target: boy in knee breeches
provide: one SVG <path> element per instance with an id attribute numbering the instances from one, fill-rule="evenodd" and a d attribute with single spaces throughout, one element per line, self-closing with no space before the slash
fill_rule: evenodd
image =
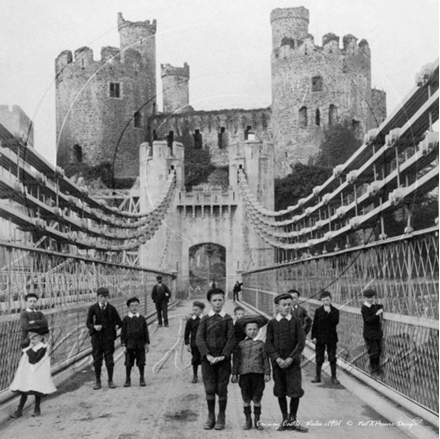
<path id="1" fill-rule="evenodd" d="M 323 305 L 316 309 L 313 321 L 311 334 L 312 339 L 316 346 L 316 376 L 312 383 L 317 383 L 321 382 L 321 371 L 325 356 L 326 348 L 331 370 L 331 380 L 333 384 L 340 384 L 336 376 L 336 369 L 337 363 L 336 353 L 338 337 L 336 328 L 339 322 L 339 310 L 331 304 L 331 292 L 325 291 L 320 294 L 320 298 Z"/>
<path id="2" fill-rule="evenodd" d="M 300 399 L 304 394 L 302 387 L 301 364 L 301 354 L 305 345 L 305 337 L 302 322 L 299 318 L 295 317 L 291 313 L 293 303 L 292 296 L 287 293 L 276 295 L 274 300 L 277 309 L 277 313 L 276 317 L 269 321 L 267 326 L 266 345 L 266 351 L 271 360 L 273 373 L 274 385 L 274 394 L 278 399 L 279 406 L 282 413 L 282 421 L 276 430 L 281 431 L 289 429 L 301 432 L 309 431 L 299 423 L 296 418 Z M 290 403 L 290 415 L 288 415 L 287 400 L 287 396 L 291 398 Z"/>
<path id="3" fill-rule="evenodd" d="M 148 326 L 145 317 L 139 314 L 138 310 L 139 306 L 139 299 L 135 297 L 127 300 L 127 306 L 129 309 L 128 315 L 123 320 L 121 334 L 121 344 L 125 353 L 126 379 L 123 387 L 129 387 L 131 384 L 131 371 L 135 363 L 139 369 L 140 377 L 140 386 L 146 386 L 144 374 L 146 359 L 145 353 L 149 351 L 149 337 Z"/>
<path id="4" fill-rule="evenodd" d="M 232 383 L 239 382 L 243 400 L 244 412 L 246 419 L 243 429 L 248 430 L 252 428 L 251 409 L 251 402 L 254 402 L 255 427 L 260 431 L 264 427 L 260 424 L 261 406 L 261 401 L 266 382 L 270 381 L 270 364 L 265 349 L 265 345 L 263 341 L 255 339 L 259 331 L 260 325 L 258 320 L 249 319 L 246 323 L 244 329 L 246 338 L 239 343 L 234 351 L 233 358 L 233 362 Z"/>
<path id="5" fill-rule="evenodd" d="M 203 429 L 211 429 L 222 430 L 225 426 L 225 411 L 227 403 L 227 388 L 231 371 L 231 358 L 232 352 L 235 346 L 235 330 L 231 316 L 222 311 L 225 300 L 225 294 L 223 290 L 215 288 L 208 291 L 207 298 L 212 308 L 210 312 L 201 319 L 196 337 L 196 343 L 201 355 L 202 371 L 202 375 L 205 388 L 208 410 L 208 418 Z M 215 419 L 215 395 L 218 394 L 219 408 L 219 412 L 217 422 Z"/>
<path id="6" fill-rule="evenodd" d="M 192 314 L 190 318 L 188 318 L 185 328 L 184 337 L 184 341 L 188 351 L 192 354 L 192 358 L 191 362 L 193 370 L 193 376 L 192 383 L 198 383 L 198 368 L 201 363 L 201 356 L 196 344 L 196 337 L 198 328 L 201 320 L 201 316 L 205 307 L 205 303 L 198 301 L 194 301 L 193 304 Z"/>

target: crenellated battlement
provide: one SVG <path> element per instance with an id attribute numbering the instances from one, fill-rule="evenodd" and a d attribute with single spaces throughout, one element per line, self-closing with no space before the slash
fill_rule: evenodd
<path id="1" fill-rule="evenodd" d="M 157 21 L 154 19 L 151 23 L 150 20 L 135 22 L 131 22 L 127 20 L 124 19 L 123 16 L 121 12 L 119 12 L 118 15 L 118 31 L 120 32 L 122 29 L 127 28 L 142 28 L 150 34 L 152 35 L 156 33 L 157 27 Z"/>
<path id="2" fill-rule="evenodd" d="M 185 62 L 183 67 L 175 67 L 167 63 L 168 64 L 161 64 L 161 77 L 163 78 L 166 76 L 176 76 L 185 77 L 189 79 L 190 75 L 190 70 L 189 65 Z"/>

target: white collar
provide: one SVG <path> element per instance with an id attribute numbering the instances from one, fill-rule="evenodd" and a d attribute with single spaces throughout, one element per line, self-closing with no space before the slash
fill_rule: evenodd
<path id="1" fill-rule="evenodd" d="M 368 307 L 368 308 L 372 306 L 374 303 L 371 304 L 367 302 L 364 302 L 364 305 Z"/>
<path id="2" fill-rule="evenodd" d="M 193 314 L 193 315 L 190 317 L 194 320 L 201 317 L 202 316 L 197 316 Z"/>
<path id="3" fill-rule="evenodd" d="M 276 317 L 276 320 L 279 322 L 282 318 L 286 318 L 289 322 L 291 320 L 292 316 L 293 315 L 289 314 L 285 317 L 283 317 L 279 312 Z"/>
<path id="4" fill-rule="evenodd" d="M 211 309 L 208 314 L 209 317 L 211 317 L 215 315 L 216 314 L 220 315 L 223 319 L 224 318 L 226 314 L 225 311 L 222 310 L 221 312 L 217 313 L 216 313 Z"/>
<path id="5" fill-rule="evenodd" d="M 140 316 L 139 312 L 135 314 L 134 314 L 130 312 L 128 312 L 128 317 L 132 318 L 134 317 L 138 317 Z"/>
<path id="6" fill-rule="evenodd" d="M 247 336 L 246 337 L 244 340 L 256 341 L 255 340 L 255 338 L 251 338 Z"/>
<path id="7" fill-rule="evenodd" d="M 33 310 L 29 308 L 26 308 L 26 312 L 36 312 L 36 309 Z"/>
<path id="8" fill-rule="evenodd" d="M 40 342 L 34 346 L 32 346 L 31 350 L 37 351 L 42 348 L 47 348 L 47 343 Z"/>

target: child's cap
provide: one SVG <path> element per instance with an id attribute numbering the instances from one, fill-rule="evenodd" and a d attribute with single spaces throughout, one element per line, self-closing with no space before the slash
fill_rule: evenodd
<path id="1" fill-rule="evenodd" d="M 261 327 L 261 323 L 258 319 L 254 318 L 253 318 L 246 320 L 243 324 L 243 328 L 246 329 L 246 326 L 251 323 L 256 323 L 259 329 Z"/>
<path id="2" fill-rule="evenodd" d="M 105 287 L 101 287 L 97 289 L 97 296 L 109 296 L 109 290 Z"/>
<path id="3" fill-rule="evenodd" d="M 275 305 L 276 304 L 281 300 L 286 299 L 292 299 L 292 296 L 288 293 L 282 293 L 275 296 L 274 301 Z"/>
<path id="4" fill-rule="evenodd" d="M 47 324 L 44 322 L 37 322 L 29 324 L 28 325 L 26 328 L 27 331 L 36 333 L 40 335 L 44 335 L 49 333 L 49 330 Z"/>
<path id="5" fill-rule="evenodd" d="M 160 275 L 159 274 L 156 278 L 156 280 L 162 280 L 162 276 Z"/>
<path id="6" fill-rule="evenodd" d="M 130 298 L 126 303 L 127 303 L 127 307 L 129 307 L 131 303 L 135 302 L 140 303 L 140 300 L 136 297 L 132 297 L 134 298 Z"/>
<path id="7" fill-rule="evenodd" d="M 376 291 L 372 289 L 369 289 L 365 290 L 363 294 L 365 298 L 370 298 L 377 295 Z"/>
<path id="8" fill-rule="evenodd" d="M 291 294 L 291 295 L 295 293 L 299 296 L 297 297 L 300 297 L 300 293 L 299 291 L 295 289 L 290 289 L 292 290 L 289 290 L 287 294 Z"/>
<path id="9" fill-rule="evenodd" d="M 203 310 L 205 308 L 205 304 L 202 302 L 198 301 L 194 301 L 193 303 L 193 307 L 194 306 L 201 308 Z"/>
<path id="10" fill-rule="evenodd" d="M 26 302 L 29 298 L 33 297 L 38 300 L 40 298 L 36 295 L 38 294 L 32 293 L 28 293 L 30 294 L 25 295 L 25 300 Z"/>
<path id="11" fill-rule="evenodd" d="M 326 291 L 322 291 L 324 292 L 321 292 L 320 297 L 320 299 L 322 299 L 326 297 L 330 297 L 330 298 L 332 297 L 330 292 Z"/>

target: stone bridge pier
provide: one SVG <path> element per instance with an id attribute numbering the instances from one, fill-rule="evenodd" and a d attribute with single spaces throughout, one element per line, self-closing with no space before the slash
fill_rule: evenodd
<path id="1" fill-rule="evenodd" d="M 175 173 L 175 188 L 173 192 L 171 206 L 164 220 L 152 238 L 140 248 L 140 264 L 177 273 L 176 287 L 178 292 L 184 292 L 189 288 L 190 270 L 190 248 L 202 244 L 214 244 L 225 248 L 225 281 L 220 283 L 230 293 L 234 283 L 241 278 L 241 272 L 263 265 L 270 264 L 273 260 L 273 251 L 252 228 L 246 217 L 244 204 L 240 198 L 237 181 L 237 171 L 242 168 L 246 174 L 250 187 L 258 201 L 267 209 L 274 209 L 274 185 L 273 150 L 272 144 L 255 141 L 246 141 L 229 146 L 229 186 L 227 190 L 207 184 L 195 187 L 190 191 L 185 191 L 184 147 L 175 141 L 171 149 L 165 141 L 155 141 L 152 146 L 146 143 L 140 145 L 140 206 L 142 211 L 156 207 L 160 203 L 166 181 L 171 173 Z"/>

